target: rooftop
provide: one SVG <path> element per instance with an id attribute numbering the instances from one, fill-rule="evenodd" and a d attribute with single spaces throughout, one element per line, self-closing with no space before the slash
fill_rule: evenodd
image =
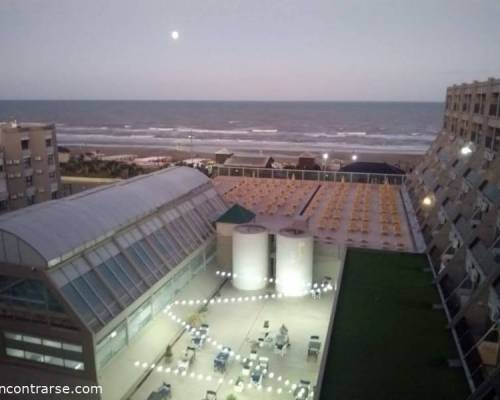
<path id="1" fill-rule="evenodd" d="M 405 172 L 398 167 L 393 165 L 388 164 L 384 162 L 354 162 L 340 168 L 339 171 L 344 172 L 368 173 L 385 174 L 404 174 Z"/>
<path id="2" fill-rule="evenodd" d="M 224 166 L 228 166 L 251 167 L 259 167 L 263 168 L 267 166 L 271 160 L 272 160 L 270 156 L 248 155 L 240 154 L 236 154 L 238 155 L 233 155 L 224 162 Z"/>
<path id="3" fill-rule="evenodd" d="M 431 284 L 432 274 L 423 270 L 429 267 L 426 256 L 419 255 L 350 249 L 347 254 L 330 343 L 330 351 L 327 359 L 321 392 L 320 400 L 377 399 L 414 399 L 441 400 L 466 398 L 469 392 L 462 368 L 449 368 L 448 359 L 458 358 L 449 332 L 445 328 L 447 320 L 442 310 L 433 309 L 432 305 L 439 302 L 438 293 Z"/>
<path id="4" fill-rule="evenodd" d="M 114 233 L 118 230 L 151 213 L 160 207 L 181 197 L 209 181 L 205 175 L 194 169 L 183 167 L 174 167 L 146 175 L 93 189 L 68 197 L 35 205 L 19 211 L 6 214 L 0 217 L 0 232 L 18 241 L 18 252 L 4 253 L 0 251 L 0 261 L 32 265 L 42 266 L 53 265 Z"/>
<path id="5" fill-rule="evenodd" d="M 256 215 L 251 211 L 245 208 L 238 204 L 235 204 L 227 210 L 224 214 L 220 216 L 216 222 L 236 224 L 240 224 L 247 223 L 253 220 Z"/>

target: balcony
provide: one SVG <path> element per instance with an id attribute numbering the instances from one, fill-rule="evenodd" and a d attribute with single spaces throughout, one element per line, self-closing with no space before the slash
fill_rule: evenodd
<path id="1" fill-rule="evenodd" d="M 493 205 L 496 206 L 500 205 L 500 188 L 496 185 L 489 182 L 488 182 L 486 186 L 482 189 L 482 193 L 487 200 L 489 202 Z"/>
<path id="2" fill-rule="evenodd" d="M 52 184 L 51 182 L 50 188 L 52 193 L 57 191 L 59 188 L 58 184 L 57 182 L 53 182 Z"/>
<path id="3" fill-rule="evenodd" d="M 492 251 L 486 247 L 482 241 L 478 240 L 476 243 L 467 250 L 470 255 L 473 259 L 475 263 L 481 270 L 484 276 L 490 276 L 499 265 L 495 262 L 494 255 Z"/>
<path id="4" fill-rule="evenodd" d="M 442 208 L 448 220 L 453 221 L 456 217 L 458 213 L 458 209 L 453 203 L 450 199 L 447 203 L 442 206 Z"/>
<path id="5" fill-rule="evenodd" d="M 463 177 L 469 186 L 473 189 L 477 188 L 482 182 L 483 180 L 482 176 L 480 174 L 473 170 L 469 170 L 467 174 Z"/>
<path id="6" fill-rule="evenodd" d="M 459 237 L 461 238 L 462 242 L 468 242 L 471 234 L 471 227 L 464 217 L 460 216 L 458 219 L 454 224 L 454 228 Z"/>
<path id="7" fill-rule="evenodd" d="M 29 149 L 23 149 L 21 153 L 21 158 L 30 158 L 31 156 L 31 150 Z"/>

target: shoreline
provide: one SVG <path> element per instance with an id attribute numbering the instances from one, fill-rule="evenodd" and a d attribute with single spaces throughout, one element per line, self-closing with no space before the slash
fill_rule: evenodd
<path id="1" fill-rule="evenodd" d="M 118 145 L 104 144 L 96 145 L 58 144 L 67 148 L 72 152 L 79 153 L 98 151 L 106 155 L 129 154 L 134 154 L 139 157 L 168 156 L 172 158 L 172 162 L 176 162 L 191 158 L 215 159 L 215 152 L 193 148 L 194 151 L 173 149 L 168 147 L 150 146 Z M 358 162 L 384 162 L 394 165 L 399 165 L 401 169 L 407 171 L 413 168 L 423 157 L 425 153 L 362 152 L 364 151 L 356 152 L 358 156 Z M 228 148 L 230 151 L 236 153 L 266 155 L 272 156 L 275 161 L 292 163 L 304 151 L 290 150 L 256 149 L 250 149 L 248 148 L 240 149 L 236 146 Z M 329 162 L 336 160 L 340 160 L 344 164 L 348 164 L 352 162 L 351 158 L 353 151 L 336 150 L 338 151 L 329 151 Z M 322 153 L 317 151 L 307 151 L 316 156 L 318 164 L 321 165 L 321 157 Z"/>

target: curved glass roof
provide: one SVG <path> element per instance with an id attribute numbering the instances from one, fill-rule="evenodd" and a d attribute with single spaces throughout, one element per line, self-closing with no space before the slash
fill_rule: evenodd
<path id="1" fill-rule="evenodd" d="M 52 266 L 113 234 L 118 230 L 151 213 L 163 206 L 187 194 L 193 190 L 209 182 L 208 178 L 197 170 L 186 167 L 175 167 L 80 193 L 69 197 L 32 206 L 0 217 L 0 232 L 10 234 L 38 253 L 46 265 Z M 12 262 L 6 259 L 1 261 Z"/>

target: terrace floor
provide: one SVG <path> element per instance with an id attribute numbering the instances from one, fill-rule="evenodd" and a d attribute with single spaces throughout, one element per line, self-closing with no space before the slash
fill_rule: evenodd
<path id="1" fill-rule="evenodd" d="M 262 301 L 210 305 L 202 320 L 210 325 L 210 336 L 220 344 L 228 346 L 243 357 L 249 356 L 251 342 L 261 336 L 264 321 L 269 320 L 271 336 L 276 334 L 281 324 L 285 324 L 289 330 L 291 346 L 284 357 L 274 353 L 271 348 L 260 348 L 257 355 L 269 357 L 269 371 L 275 374 L 273 378 L 267 377 L 263 383 L 263 389 L 259 391 L 256 386 L 248 387 L 248 377 L 244 377 L 246 385 L 242 393 L 235 393 L 234 382 L 242 373 L 242 363 L 232 358 L 224 375 L 213 371 L 213 360 L 219 350 L 210 343 L 206 343 L 204 347 L 196 352 L 196 358 L 185 377 L 164 372 L 166 368 L 175 369 L 178 361 L 186 348 L 190 343 L 191 336 L 186 332 L 173 347 L 173 360 L 168 364 L 163 361 L 155 366 L 151 373 L 134 394 L 131 400 L 144 400 L 165 381 L 172 385 L 172 398 L 183 400 L 202 400 L 207 390 L 216 390 L 218 399 L 224 399 L 233 392 L 239 400 L 261 399 L 266 400 L 293 397 L 288 393 L 292 384 L 302 379 L 309 380 L 314 387 L 317 381 L 322 351 L 317 360 L 312 359 L 306 360 L 307 348 L 310 335 L 319 335 L 323 345 L 326 336 L 333 305 L 334 293 L 329 291 L 319 299 L 313 299 L 309 296 L 301 298 L 286 298 Z M 335 285 L 341 262 L 332 247 L 319 244 L 315 250 L 314 280 L 319 281 L 325 276 L 331 276 Z M 235 290 L 229 281 L 221 290 L 221 298 L 265 294 L 266 290 L 259 292 L 244 292 Z M 285 396 L 275 393 L 280 386 Z M 285 380 L 289 380 L 291 384 L 285 385 Z M 267 391 L 267 387 L 272 387 L 272 392 Z M 198 380 L 200 373 L 204 378 Z M 223 378 L 224 382 L 220 383 L 219 378 Z M 181 309 L 180 305 L 172 309 Z M 195 373 L 194 378 L 188 375 Z M 180 293 L 179 300 L 184 297 Z M 210 375 L 210 381 L 205 380 Z"/>
<path id="2" fill-rule="evenodd" d="M 285 179 L 234 177 L 219 176 L 214 179 L 216 189 L 228 203 L 237 203 L 253 211 L 257 215 L 256 222 L 264 225 L 273 232 L 290 225 L 297 221 L 306 222 L 315 239 L 338 245 L 413 252 L 415 248 L 412 231 L 409 225 L 399 186 L 386 184 L 308 181 Z"/>
<path id="3" fill-rule="evenodd" d="M 428 267 L 426 256 L 366 250 L 349 249 L 347 254 L 331 338 L 330 352 L 327 359 L 320 400 L 361 400 L 365 399 L 432 400 L 454 400 L 465 399 L 469 393 L 464 373 L 461 369 L 448 367 L 447 360 L 458 358 L 450 333 L 445 328 L 447 320 L 442 310 L 433 309 L 432 305 L 439 302 L 438 293 L 431 284 L 432 274 L 423 270 Z"/>

